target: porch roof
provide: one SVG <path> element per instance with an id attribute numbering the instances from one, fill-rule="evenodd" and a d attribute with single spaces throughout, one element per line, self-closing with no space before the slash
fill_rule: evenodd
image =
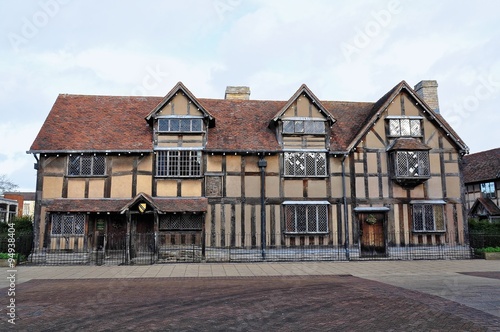
<path id="1" fill-rule="evenodd" d="M 471 215 L 475 215 L 477 211 L 480 206 L 483 206 L 485 211 L 487 212 L 489 216 L 500 216 L 500 208 L 489 198 L 480 197 L 478 198 L 477 198 L 470 210 L 469 214 Z"/>
<path id="2" fill-rule="evenodd" d="M 118 213 L 122 212 L 130 207 L 132 202 L 136 202 L 136 199 L 118 199 L 105 198 L 101 199 L 55 199 L 47 205 L 47 212 L 63 212 L 98 213 L 113 212 Z M 149 202 L 159 213 L 178 212 L 207 212 L 208 199 L 203 197 L 197 198 L 175 198 L 153 197 L 147 196 Z"/>
<path id="3" fill-rule="evenodd" d="M 131 200 L 127 199 L 105 199 L 56 199 L 47 205 L 47 211 L 52 212 L 97 212 L 120 212 L 123 207 Z"/>

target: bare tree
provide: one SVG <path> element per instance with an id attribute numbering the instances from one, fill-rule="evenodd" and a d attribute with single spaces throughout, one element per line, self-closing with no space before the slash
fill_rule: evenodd
<path id="1" fill-rule="evenodd" d="M 4 192 L 13 191 L 17 189 L 18 187 L 18 185 L 14 183 L 4 175 L 0 175 L 0 194 L 3 194 Z"/>

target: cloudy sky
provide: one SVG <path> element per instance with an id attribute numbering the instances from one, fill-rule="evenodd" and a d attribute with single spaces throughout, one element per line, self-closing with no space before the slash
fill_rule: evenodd
<path id="1" fill-rule="evenodd" d="M 251 87 L 251 98 L 288 100 L 303 82 L 322 100 L 375 101 L 403 79 L 412 86 L 424 79 L 438 80 L 441 112 L 474 153 L 500 146 L 500 2 L 493 0 L 471 1 L 424 1 L 382 0 L 377 1 L 303 0 L 164 0 L 122 1 L 92 0 L 44 0 L 34 1 L 0 0 L 0 130 L 0 172 L 19 185 L 19 190 L 35 190 L 34 156 L 26 154 L 58 94 L 145 95 L 163 96 L 180 80 L 198 97 L 222 98 L 227 85 L 247 85 Z"/>

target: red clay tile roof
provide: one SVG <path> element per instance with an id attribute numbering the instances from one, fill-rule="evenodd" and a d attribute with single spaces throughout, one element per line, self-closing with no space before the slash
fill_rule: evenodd
<path id="1" fill-rule="evenodd" d="M 90 151 L 152 151 L 152 129 L 143 118 L 163 99 L 159 97 L 130 97 L 108 96 L 68 95 L 59 95 L 34 142 L 30 149 L 31 151 L 46 152 L 77 151 L 81 152 Z"/>
<path id="2" fill-rule="evenodd" d="M 326 101 L 321 102 L 329 111 L 336 120 L 331 129 L 330 143 L 331 141 L 330 150 L 334 152 L 342 152 L 346 150 L 348 146 L 356 136 L 361 129 L 365 120 L 374 106 L 374 103 L 360 102 L 327 101 Z"/>
<path id="3" fill-rule="evenodd" d="M 105 152 L 139 152 L 152 151 L 152 129 L 145 119 L 166 98 L 158 97 L 137 97 L 61 95 L 60 94 L 28 153 L 92 152 L 96 151 Z M 269 152 L 281 150 L 273 130 L 269 128 L 273 119 L 287 103 L 287 101 L 205 99 L 199 97 L 198 101 L 210 116 L 215 118 L 215 127 L 208 128 L 206 151 L 237 152 Z M 352 146 L 376 114 L 403 88 L 411 89 L 403 80 L 375 103 L 330 101 L 318 101 L 336 121 L 332 126 L 330 151 L 335 152 L 343 152 Z"/>
<path id="4" fill-rule="evenodd" d="M 387 151 L 400 150 L 430 150 L 431 148 L 425 144 L 423 143 L 418 139 L 414 138 L 401 137 L 396 139 L 388 149 Z"/>
<path id="5" fill-rule="evenodd" d="M 118 213 L 123 211 L 128 206 L 130 202 L 136 199 L 116 199 L 104 198 L 102 199 L 56 199 L 49 203 L 47 207 L 47 211 L 52 212 L 113 212 Z M 153 198 L 150 197 L 156 207 L 161 212 L 206 212 L 208 202 L 207 198 L 161 198 L 157 197 Z"/>
<path id="6" fill-rule="evenodd" d="M 125 199 L 111 199 L 102 198 L 98 199 L 56 199 L 49 203 L 47 207 L 47 211 L 52 212 L 120 212 L 123 206 L 124 206 L 131 200 Z"/>
<path id="7" fill-rule="evenodd" d="M 464 180 L 465 183 L 471 183 L 488 181 L 500 178 L 500 148 L 484 151 L 464 156 L 462 163 Z"/>
<path id="8" fill-rule="evenodd" d="M 490 216 L 500 216 L 500 209 L 492 200 L 488 198 L 480 197 L 481 198 L 477 198 L 471 209 L 469 213 L 471 215 L 475 215 L 478 208 L 481 204 Z"/>
<path id="9" fill-rule="evenodd" d="M 216 126 L 208 129 L 208 140 L 206 148 L 209 151 L 277 151 L 281 150 L 275 135 L 274 131 L 269 128 L 269 124 L 277 110 L 284 105 L 285 102 L 271 101 L 247 100 L 231 100 L 199 99 L 202 104 L 207 108 L 216 119 Z"/>

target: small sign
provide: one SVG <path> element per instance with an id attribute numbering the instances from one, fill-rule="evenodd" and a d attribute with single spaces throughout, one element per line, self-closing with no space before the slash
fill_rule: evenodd
<path id="1" fill-rule="evenodd" d="M 104 231 L 105 227 L 105 221 L 101 219 L 99 219 L 96 226 L 98 231 Z"/>
<path id="2" fill-rule="evenodd" d="M 147 207 L 146 203 L 141 203 L 138 205 L 138 209 L 140 213 L 144 213 L 145 212 Z"/>

